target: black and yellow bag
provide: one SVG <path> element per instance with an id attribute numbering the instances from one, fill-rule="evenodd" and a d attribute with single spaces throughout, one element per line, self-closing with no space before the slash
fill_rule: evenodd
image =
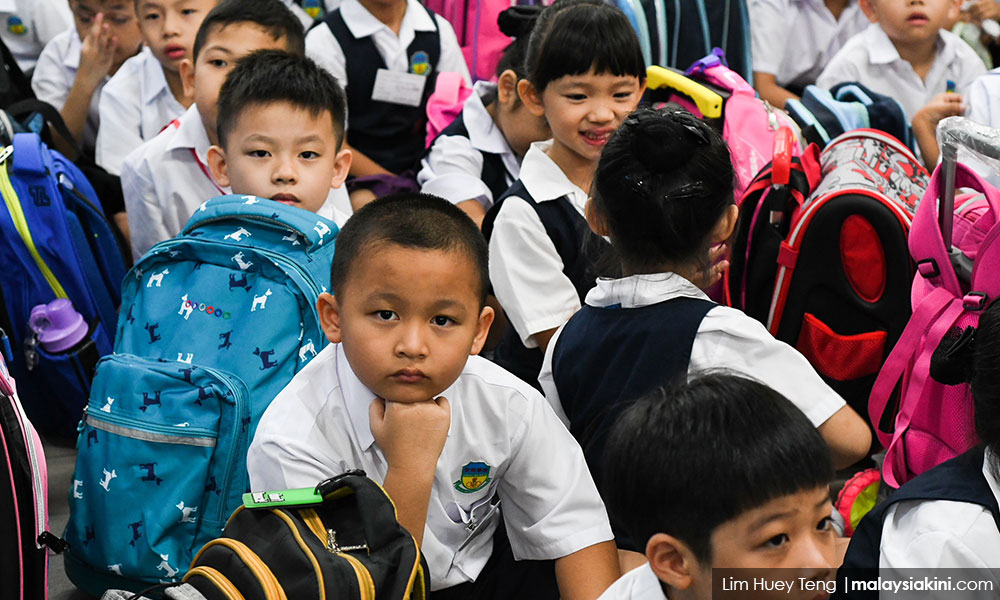
<path id="1" fill-rule="evenodd" d="M 314 488 L 244 494 L 244 504 L 233 513 L 220 537 L 206 544 L 196 556 L 184 579 L 210 600 L 393 600 L 400 599 L 423 600 L 428 597 L 429 583 L 426 567 L 414 538 L 397 522 L 395 507 L 385 491 L 361 471 L 350 471 L 322 482 Z"/>

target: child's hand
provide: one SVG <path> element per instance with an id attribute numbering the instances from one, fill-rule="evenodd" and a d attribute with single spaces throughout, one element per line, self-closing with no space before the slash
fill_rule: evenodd
<path id="1" fill-rule="evenodd" d="M 964 112 L 963 98 L 960 94 L 947 92 L 936 95 L 930 102 L 917 112 L 913 119 L 913 126 L 915 130 L 920 129 L 934 132 L 939 121 L 949 116 L 962 116 Z"/>
<path id="2" fill-rule="evenodd" d="M 104 22 L 104 13 L 98 13 L 94 18 L 82 42 L 79 68 L 77 77 L 83 77 L 96 88 L 109 73 L 113 65 L 114 57 L 118 42 L 117 38 L 111 33 L 110 26 Z"/>
<path id="3" fill-rule="evenodd" d="M 707 290 L 721 280 L 725 271 L 729 268 L 730 262 L 727 257 L 729 249 L 727 244 L 721 243 L 710 248 L 708 257 L 710 268 L 706 271 L 700 271 L 698 280 L 696 285 L 703 290 Z"/>
<path id="4" fill-rule="evenodd" d="M 974 23 L 980 23 L 986 19 L 996 19 L 1000 18 L 1000 4 L 994 0 L 978 0 L 967 9 L 962 12 L 968 15 L 970 21 Z"/>
<path id="5" fill-rule="evenodd" d="M 370 404 L 370 426 L 374 439 L 382 450 L 390 467 L 397 468 L 412 468 L 421 471 L 429 467 L 432 472 L 442 451 L 450 425 L 450 403 L 444 396 L 416 403 L 399 403 L 377 398 Z"/>

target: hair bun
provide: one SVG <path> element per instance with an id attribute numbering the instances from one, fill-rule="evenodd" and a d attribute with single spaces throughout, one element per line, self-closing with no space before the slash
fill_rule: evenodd
<path id="1" fill-rule="evenodd" d="M 497 22 L 501 32 L 505 35 L 512 38 L 518 38 L 530 34 L 534 26 L 538 16 L 545 7 L 544 6 L 524 5 L 516 5 L 504 10 L 498 16 Z"/>
<path id="2" fill-rule="evenodd" d="M 974 365 L 975 339 L 976 329 L 970 326 L 963 330 L 957 327 L 952 328 L 944 337 L 932 355 L 929 371 L 932 378 L 945 385 L 956 385 L 970 382 L 974 373 Z"/>
<path id="3" fill-rule="evenodd" d="M 643 108 L 636 111 L 626 118 L 623 127 L 630 136 L 630 148 L 632 153 L 651 174 L 663 174 L 672 172 L 688 163 L 695 154 L 691 146 L 710 145 L 712 133 L 710 126 L 679 105 L 669 105 L 661 109 Z"/>

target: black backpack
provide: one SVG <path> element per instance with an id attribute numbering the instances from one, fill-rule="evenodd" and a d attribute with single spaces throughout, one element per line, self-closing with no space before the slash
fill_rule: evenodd
<path id="1" fill-rule="evenodd" d="M 0 40 L 0 52 L 2 52 L 3 64 L 0 70 L 0 107 L 5 109 L 16 102 L 27 99 L 34 99 L 35 96 L 31 88 L 29 79 L 19 67 L 10 51 L 4 43 Z"/>

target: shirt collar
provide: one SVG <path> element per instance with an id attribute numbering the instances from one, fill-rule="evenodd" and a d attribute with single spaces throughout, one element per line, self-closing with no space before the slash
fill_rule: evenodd
<path id="1" fill-rule="evenodd" d="M 473 93 L 466 101 L 462 113 L 471 145 L 479 151 L 497 154 L 513 153 L 502 132 L 491 117 L 482 100 L 483 96 L 496 94 L 496 84 L 484 81 L 474 83 Z"/>
<path id="2" fill-rule="evenodd" d="M 345 0 L 340 7 L 342 17 L 351 34 L 356 38 L 367 37 L 382 29 L 390 30 L 387 26 L 380 21 L 357 0 Z M 434 31 L 436 27 L 427 11 L 423 8 L 417 0 L 407 0 L 407 6 L 400 29 L 400 33 L 407 28 L 417 31 Z"/>
<path id="3" fill-rule="evenodd" d="M 564 196 L 578 194 L 586 199 L 586 192 L 571 182 L 559 166 L 545 153 L 552 146 L 552 140 L 540 142 L 534 142 L 526 154 L 521 166 L 520 177 L 528 192 L 536 202 L 554 200 Z"/>
<path id="4" fill-rule="evenodd" d="M 82 47 L 82 42 L 75 28 L 72 25 L 68 37 L 68 44 L 62 62 L 63 66 L 74 71 L 79 69 L 80 59 L 80 55 Z"/>
<path id="5" fill-rule="evenodd" d="M 138 60 L 142 61 L 141 75 L 143 79 L 142 92 L 143 96 L 141 100 L 143 104 L 151 104 L 158 97 L 165 92 L 171 93 L 168 86 L 162 66 L 148 47 L 144 47 L 139 55 L 127 60 Z"/>
<path id="6" fill-rule="evenodd" d="M 194 149 L 199 156 L 200 160 L 205 161 L 207 151 L 211 144 L 206 131 L 196 104 L 192 104 L 190 108 L 177 120 L 179 124 L 176 132 L 166 149 L 168 151 L 176 149 Z"/>
<path id="7" fill-rule="evenodd" d="M 642 274 L 619 278 L 599 278 L 595 287 L 588 292 L 585 301 L 587 305 L 599 308 L 611 307 L 620 308 L 639 308 L 679 297 L 684 297 L 708 300 L 708 296 L 700 289 L 682 276 L 671 272 L 666 273 Z"/>

